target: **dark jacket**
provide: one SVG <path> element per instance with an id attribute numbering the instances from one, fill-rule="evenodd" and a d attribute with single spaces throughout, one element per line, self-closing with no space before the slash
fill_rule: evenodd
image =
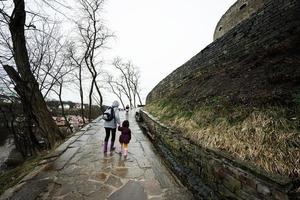
<path id="1" fill-rule="evenodd" d="M 119 125 L 118 130 L 121 131 L 121 134 L 119 138 L 119 142 L 122 143 L 128 144 L 130 142 L 131 138 L 131 130 L 127 127 L 120 127 Z"/>

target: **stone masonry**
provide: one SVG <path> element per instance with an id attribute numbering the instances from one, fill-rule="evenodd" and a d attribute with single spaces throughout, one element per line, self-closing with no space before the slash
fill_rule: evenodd
<path id="1" fill-rule="evenodd" d="M 285 103 L 289 103 L 295 93 L 299 93 L 300 68 L 299 66 L 300 54 L 300 0 L 265 0 L 262 8 L 240 23 L 212 43 L 180 67 L 175 70 L 160 82 L 147 96 L 147 104 L 165 98 L 169 99 L 172 98 L 181 101 L 190 99 L 187 104 L 194 104 L 205 101 L 209 98 L 219 96 L 232 101 L 237 102 L 245 100 L 249 103 L 255 103 L 255 100 L 262 102 L 269 102 L 279 101 Z"/>
<path id="2" fill-rule="evenodd" d="M 210 149 L 204 148 L 198 145 L 162 124 L 154 117 L 144 111 L 140 111 L 140 125 L 146 133 L 150 134 L 152 140 L 163 156 L 168 162 L 169 166 L 182 181 L 192 192 L 196 199 L 228 199 L 247 200 L 251 199 L 256 200 L 258 199 L 277 200 L 300 199 L 300 183 L 291 181 L 281 177 L 269 176 L 255 167 L 232 158 L 222 152 Z"/>
<path id="3" fill-rule="evenodd" d="M 230 30 L 236 26 L 243 21 L 249 18 L 252 14 L 256 13 L 259 9 L 261 9 L 264 4 L 265 0 L 238 0 L 235 4 L 231 6 L 228 10 L 222 17 L 218 23 L 215 29 L 214 36 L 214 40 L 215 40 L 221 37 Z"/>

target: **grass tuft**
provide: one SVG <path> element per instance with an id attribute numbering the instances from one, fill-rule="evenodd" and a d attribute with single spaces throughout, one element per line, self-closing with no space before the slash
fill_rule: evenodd
<path id="1" fill-rule="evenodd" d="M 188 137 L 197 143 L 205 147 L 224 151 L 237 158 L 253 164 L 269 173 L 294 178 L 298 177 L 300 173 L 300 135 L 299 116 L 288 117 L 290 111 L 283 107 L 275 106 L 266 106 L 263 108 L 250 108 L 239 106 L 232 108 L 227 108 L 215 106 L 201 106 L 194 108 L 192 112 L 182 106 L 171 101 L 163 100 L 163 101 L 151 103 L 144 108 L 165 124 L 176 130 L 180 131 L 184 136 Z"/>

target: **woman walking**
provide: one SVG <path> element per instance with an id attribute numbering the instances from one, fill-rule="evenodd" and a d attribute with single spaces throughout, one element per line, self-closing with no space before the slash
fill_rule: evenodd
<path id="1" fill-rule="evenodd" d="M 104 126 L 106 134 L 104 142 L 104 153 L 107 152 L 108 145 L 108 141 L 111 133 L 111 140 L 110 151 L 112 151 L 116 148 L 114 146 L 115 138 L 117 125 L 118 126 L 120 125 L 119 108 L 118 110 L 119 103 L 118 101 L 114 101 L 111 107 L 112 107 L 112 109 L 113 113 L 111 113 L 113 116 L 112 120 L 104 122 Z"/>

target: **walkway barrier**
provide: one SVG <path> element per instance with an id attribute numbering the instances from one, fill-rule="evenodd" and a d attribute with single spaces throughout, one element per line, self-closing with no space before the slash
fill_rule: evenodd
<path id="1" fill-rule="evenodd" d="M 193 193 L 196 199 L 236 199 L 240 200 L 251 199 L 273 199 L 277 200 L 300 199 L 300 180 L 291 180 L 287 178 L 267 175 L 265 172 L 239 160 L 237 160 L 222 152 L 203 147 L 184 137 L 179 133 L 174 131 L 162 124 L 154 117 L 142 110 L 138 114 L 139 124 L 146 134 L 149 134 L 153 141 L 153 143 L 159 150 L 162 155 L 167 161 L 167 163 L 172 170 Z"/>

